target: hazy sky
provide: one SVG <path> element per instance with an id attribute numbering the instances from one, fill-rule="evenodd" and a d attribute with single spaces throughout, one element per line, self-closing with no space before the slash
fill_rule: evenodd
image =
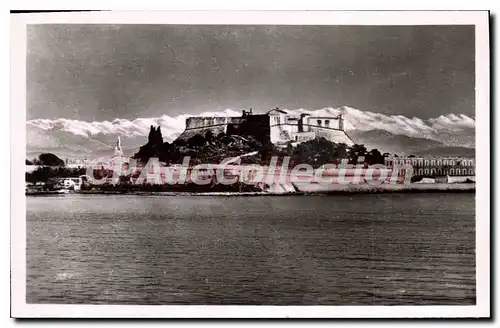
<path id="1" fill-rule="evenodd" d="M 344 105 L 375 112 L 427 118 L 452 113 L 474 115 L 474 26 L 199 26 L 157 25 L 33 25 L 28 27 L 27 79 L 27 118 L 69 118 L 89 121 L 158 116 L 253 107 L 257 111 L 276 107 L 317 109 Z"/>

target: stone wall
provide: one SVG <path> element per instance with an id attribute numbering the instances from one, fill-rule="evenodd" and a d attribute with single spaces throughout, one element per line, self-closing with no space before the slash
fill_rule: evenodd
<path id="1" fill-rule="evenodd" d="M 273 144 L 284 144 L 290 141 L 294 141 L 294 136 L 298 131 L 298 124 L 290 123 L 285 123 L 281 124 L 275 124 L 270 126 L 270 139 Z"/>
<path id="2" fill-rule="evenodd" d="M 205 136 L 208 131 L 211 131 L 215 137 L 221 133 L 226 133 L 226 125 L 215 125 L 217 126 L 212 126 L 197 128 L 188 129 L 184 131 L 183 132 L 177 139 L 186 140 L 198 134 Z"/>
<path id="3" fill-rule="evenodd" d="M 247 115 L 249 116 L 235 117 L 191 117 L 186 120 L 186 128 L 182 134 L 177 138 L 186 140 L 197 134 L 205 135 L 210 130 L 215 136 L 221 133 L 226 133 L 230 135 L 251 136 L 262 142 L 270 140 L 269 115 Z"/>
<path id="4" fill-rule="evenodd" d="M 226 133 L 230 135 L 251 136 L 262 142 L 270 142 L 274 144 L 285 144 L 289 142 L 302 142 L 313 138 L 311 132 L 316 137 L 323 137 L 333 142 L 340 143 L 344 143 L 350 146 L 353 142 L 342 129 L 342 120 L 335 117 L 328 117 L 294 116 L 282 111 L 274 110 L 266 114 L 256 114 L 244 115 L 240 117 L 191 117 L 186 120 L 186 130 L 178 137 L 182 139 L 187 139 L 197 134 L 205 135 L 208 130 L 215 135 L 222 133 Z"/>
<path id="5" fill-rule="evenodd" d="M 330 129 L 318 126 L 309 126 L 309 131 L 313 132 L 316 134 L 316 138 L 320 138 L 322 137 L 332 142 L 339 143 L 343 143 L 347 145 L 348 146 L 352 146 L 354 143 L 347 135 L 344 131 L 332 129 Z"/>
<path id="6" fill-rule="evenodd" d="M 180 139 L 186 140 L 198 134 L 202 135 L 204 136 L 208 131 L 212 132 L 215 137 L 221 133 L 226 133 L 227 131 L 228 124 L 233 121 L 238 121 L 241 117 L 190 117 L 186 119 L 186 127 L 182 134 L 177 138 Z"/>
<path id="7" fill-rule="evenodd" d="M 190 117 L 186 119 L 186 129 L 191 129 L 208 127 L 218 125 L 227 125 L 231 118 L 229 117 Z"/>

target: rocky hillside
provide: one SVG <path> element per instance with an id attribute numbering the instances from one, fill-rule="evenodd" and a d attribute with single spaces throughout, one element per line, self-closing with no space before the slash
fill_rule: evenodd
<path id="1" fill-rule="evenodd" d="M 147 162 L 152 157 L 157 157 L 163 162 L 170 164 L 182 164 L 184 157 L 189 156 L 192 164 L 207 163 L 220 163 L 227 160 L 239 158 L 242 164 L 268 164 L 274 155 L 281 159 L 285 156 L 290 156 L 291 164 L 308 163 L 316 167 L 326 163 L 338 163 L 341 159 L 349 158 L 350 162 L 356 164 L 358 156 L 364 156 L 368 164 L 383 163 L 383 155 L 376 149 L 368 150 L 365 146 L 356 144 L 349 148 L 344 144 L 337 144 L 321 138 L 298 144 L 294 146 L 290 144 L 285 148 L 278 148 L 269 143 L 264 144 L 251 137 L 244 137 L 233 135 L 220 134 L 216 136 L 209 132 L 204 135 L 195 135 L 187 140 L 178 139 L 171 143 L 163 142 L 161 130 L 157 127 L 151 126 L 147 144 L 146 142 L 133 157 L 143 163 Z"/>

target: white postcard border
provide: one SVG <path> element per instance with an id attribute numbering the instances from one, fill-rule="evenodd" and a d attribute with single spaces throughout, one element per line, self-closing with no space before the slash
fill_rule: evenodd
<path id="1" fill-rule="evenodd" d="M 490 313 L 490 134 L 489 27 L 488 23 L 489 15 L 488 11 L 360 11 L 356 12 L 324 11 L 181 11 L 171 12 L 164 11 L 152 12 L 139 11 L 135 12 L 97 12 L 12 15 L 11 24 L 11 258 L 11 316 L 16 317 L 65 317 L 182 318 L 328 318 L 385 318 L 420 317 L 488 317 Z M 26 206 L 24 190 L 24 169 L 26 134 L 26 24 L 74 24 L 94 24 L 100 23 L 113 24 L 206 24 L 221 25 L 225 24 L 314 25 L 476 25 L 476 132 L 476 164 L 476 292 L 477 304 L 469 306 L 212 306 L 169 306 L 165 305 L 151 306 L 125 305 L 47 305 L 26 303 Z"/>

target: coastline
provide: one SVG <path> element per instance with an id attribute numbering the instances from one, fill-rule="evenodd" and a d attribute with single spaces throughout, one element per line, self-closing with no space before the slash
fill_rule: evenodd
<path id="1" fill-rule="evenodd" d="M 225 197 L 234 196 L 279 196 L 302 195 L 306 196 L 321 195 L 369 194 L 390 193 L 475 193 L 475 183 L 460 183 L 448 184 L 444 183 L 434 184 L 423 184 L 414 183 L 407 185 L 384 185 L 376 187 L 364 184 L 362 185 L 333 185 L 323 186 L 318 184 L 300 185 L 295 185 L 295 191 L 228 191 L 209 191 L 205 192 L 199 191 L 171 191 L 121 190 L 81 190 L 76 192 L 66 193 L 59 193 L 49 192 L 45 195 L 40 193 L 32 194 L 28 194 L 25 196 L 54 196 L 58 195 L 63 196 L 70 194 L 95 195 L 126 195 L 149 196 L 221 196 Z"/>

